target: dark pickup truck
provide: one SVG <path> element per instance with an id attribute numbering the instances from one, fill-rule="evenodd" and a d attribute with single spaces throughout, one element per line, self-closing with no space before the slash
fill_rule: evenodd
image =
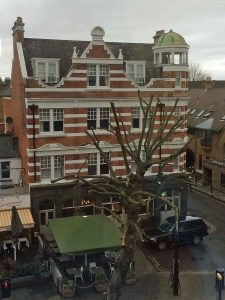
<path id="1" fill-rule="evenodd" d="M 195 216 L 186 216 L 185 219 L 179 221 L 178 228 L 178 244 L 185 244 L 192 243 L 198 245 L 207 234 L 208 236 L 208 228 L 204 220 L 199 217 Z M 149 242 L 158 248 L 158 250 L 162 251 L 166 249 L 168 245 L 174 244 L 176 240 L 176 234 L 175 217 L 168 217 L 161 223 L 159 227 L 151 230 L 143 230 L 143 236 L 145 242 Z"/>

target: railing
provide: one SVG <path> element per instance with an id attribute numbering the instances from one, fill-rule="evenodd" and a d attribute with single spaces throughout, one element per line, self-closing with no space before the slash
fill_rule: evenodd
<path id="1" fill-rule="evenodd" d="M 51 76 L 47 77 L 44 77 L 46 78 L 40 77 L 35 77 L 35 79 L 39 79 L 40 80 L 44 83 L 49 85 L 53 85 L 57 84 L 60 80 L 60 78 L 56 78 L 55 76 Z"/>

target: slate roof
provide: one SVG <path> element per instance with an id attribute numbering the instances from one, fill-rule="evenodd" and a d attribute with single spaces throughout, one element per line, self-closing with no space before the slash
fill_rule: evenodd
<path id="1" fill-rule="evenodd" d="M 18 147 L 18 143 L 17 138 L 12 136 L 12 135 L 7 134 L 3 134 L 1 135 L 0 136 L 0 159 L 5 158 L 15 158 L 20 157 L 20 155 Z"/>
<path id="2" fill-rule="evenodd" d="M 72 59 L 73 49 L 75 46 L 78 53 L 78 57 L 80 57 L 91 41 L 62 40 L 42 39 L 25 38 L 23 47 L 24 51 L 25 60 L 27 68 L 28 76 L 32 76 L 31 58 L 60 58 L 60 77 L 66 76 L 70 68 L 72 63 Z M 119 50 L 121 47 L 124 60 L 134 60 L 147 61 L 151 64 L 153 64 L 153 53 L 152 48 L 153 44 L 137 43 L 108 42 L 105 42 L 117 59 L 119 52 Z"/>
<path id="3" fill-rule="evenodd" d="M 190 98 L 188 106 L 189 110 L 190 109 L 189 113 L 194 112 L 190 116 L 188 120 L 188 127 L 196 127 L 200 124 L 209 119 L 213 120 L 211 126 L 211 130 L 218 131 L 222 130 L 225 126 L 225 81 L 211 81 L 212 87 L 210 88 L 205 85 L 206 81 L 198 81 L 194 82 L 189 82 L 189 92 Z"/>

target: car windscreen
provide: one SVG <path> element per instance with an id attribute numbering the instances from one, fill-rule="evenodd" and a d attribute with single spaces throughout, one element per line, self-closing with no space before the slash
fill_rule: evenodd
<path id="1" fill-rule="evenodd" d="M 166 219 L 165 218 L 161 224 L 160 224 L 159 228 L 162 230 L 167 232 L 172 230 L 174 226 L 174 223 L 172 222 L 170 222 Z"/>

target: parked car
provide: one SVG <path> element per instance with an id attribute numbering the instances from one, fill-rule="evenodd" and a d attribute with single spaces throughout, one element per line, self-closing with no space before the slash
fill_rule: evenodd
<path id="1" fill-rule="evenodd" d="M 204 221 L 204 220 L 199 217 L 195 216 L 186 216 L 185 219 L 179 221 L 178 230 L 178 240 L 179 244 L 185 244 L 192 243 L 198 245 L 207 234 L 208 236 L 208 227 Z M 176 238 L 175 217 L 168 217 L 161 223 L 159 227 L 152 230 L 144 230 L 143 233 L 144 241 L 148 241 L 155 246 L 161 251 L 166 250 L 167 246 L 175 243 Z"/>

